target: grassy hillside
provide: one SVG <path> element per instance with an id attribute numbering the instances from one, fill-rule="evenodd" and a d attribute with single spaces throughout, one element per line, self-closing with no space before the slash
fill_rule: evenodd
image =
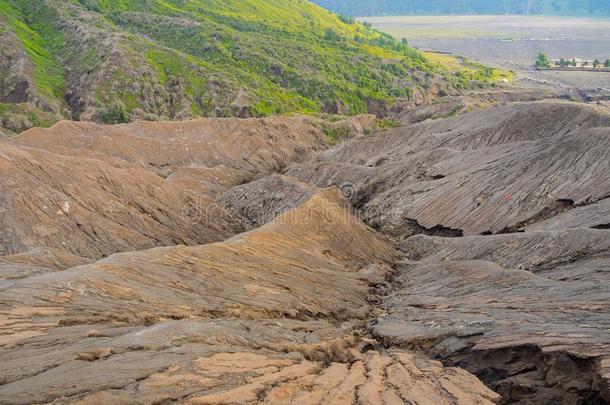
<path id="1" fill-rule="evenodd" d="M 587 15 L 610 16 L 610 1 L 606 0 L 462 0 L 313 0 L 316 4 L 344 15 L 359 16 L 388 15 L 430 15 L 453 14 L 463 15 L 468 14 L 519 14 L 576 15 Z"/>
<path id="2" fill-rule="evenodd" d="M 491 80 L 483 71 L 465 76 L 445 70 L 406 45 L 365 25 L 338 16 L 304 0 L 39 0 L 0 0 L 0 55 L 6 62 L 0 69 L 12 72 L 9 79 L 0 82 L 0 104 L 21 80 L 29 83 L 28 101 L 41 111 L 72 118 L 110 123 L 141 119 L 181 119 L 200 116 L 259 116 L 292 112 L 353 114 L 370 111 L 397 97 L 424 97 L 434 88 L 457 88 Z M 19 48 L 4 45 L 15 42 Z"/>

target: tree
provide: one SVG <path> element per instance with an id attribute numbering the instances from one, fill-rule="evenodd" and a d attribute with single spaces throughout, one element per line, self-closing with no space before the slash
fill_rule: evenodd
<path id="1" fill-rule="evenodd" d="M 593 62 L 593 66 L 594 68 L 598 68 L 600 65 L 601 64 L 599 60 L 596 58 Z"/>
<path id="2" fill-rule="evenodd" d="M 559 66 L 562 67 L 566 67 L 568 64 L 564 58 L 561 58 L 559 61 Z"/>
<path id="3" fill-rule="evenodd" d="M 604 64 L 604 67 L 609 68 L 610 68 L 610 59 L 607 59 Z"/>
<path id="4" fill-rule="evenodd" d="M 408 42 L 407 38 L 405 38 L 403 37 L 401 42 L 402 42 L 403 45 L 407 45 L 408 47 Z"/>
<path id="5" fill-rule="evenodd" d="M 571 64 L 574 68 L 575 67 L 577 66 L 577 63 L 575 59 L 572 59 Z"/>
<path id="6" fill-rule="evenodd" d="M 549 68 L 551 64 L 546 54 L 540 52 L 537 57 L 535 64 L 536 68 L 540 69 L 545 68 Z"/>
<path id="7" fill-rule="evenodd" d="M 589 64 L 589 62 L 588 61 L 584 61 L 583 64 L 583 66 L 588 66 Z"/>

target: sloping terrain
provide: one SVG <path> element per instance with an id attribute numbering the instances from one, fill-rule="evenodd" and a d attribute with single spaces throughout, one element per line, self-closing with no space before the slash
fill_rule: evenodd
<path id="1" fill-rule="evenodd" d="M 404 255 L 391 288 L 380 304 L 384 313 L 370 325 L 373 335 L 387 346 L 421 350 L 450 364 L 468 369 L 497 391 L 507 403 L 607 403 L 610 399 L 608 365 L 610 361 L 610 297 L 608 274 L 610 243 L 607 203 L 610 195 L 610 122 L 608 114 L 580 104 L 544 102 L 511 104 L 442 120 L 429 120 L 381 134 L 353 139 L 318 156 L 314 161 L 290 165 L 284 173 L 321 186 L 335 185 L 341 188 L 364 220 L 375 228 L 393 237 Z"/>
<path id="2" fill-rule="evenodd" d="M 398 97 L 424 103 L 437 93 L 496 81 L 493 70 L 481 66 L 473 71 L 449 72 L 408 46 L 387 35 L 352 20 L 343 19 L 307 1 L 275 0 L 206 1 L 160 0 L 115 1 L 93 0 L 0 0 L 0 127 L 11 133 L 18 133 L 33 126 L 46 126 L 62 118 L 103 123 L 118 123 L 139 120 L 180 120 L 205 116 L 264 116 L 287 112 L 316 113 L 323 112 L 350 115 L 366 112 L 384 115 L 389 104 Z"/>
<path id="3" fill-rule="evenodd" d="M 610 177 L 608 171 L 610 160 L 610 116 L 582 104 L 554 102 L 511 104 L 479 111 L 444 120 L 430 121 L 391 130 L 382 135 L 353 140 L 331 150 L 315 161 L 291 166 L 285 173 L 320 186 L 334 185 L 351 189 L 351 200 L 371 226 L 393 235 L 408 236 L 422 232 L 437 232 L 454 235 L 472 235 L 512 231 L 574 207 L 593 203 L 610 196 Z"/>
<path id="4" fill-rule="evenodd" d="M 408 239 L 405 249 L 419 259 L 401 266 L 396 282 L 398 289 L 387 297 L 384 304 L 389 313 L 374 326 L 375 332 L 387 345 L 421 349 L 476 374 L 505 398 L 526 403 L 603 403 L 609 399 L 610 329 L 609 270 L 610 234 L 602 230 L 574 229 L 569 231 L 541 232 L 481 237 L 445 238 L 418 236 Z"/>
<path id="5" fill-rule="evenodd" d="M 334 404 L 464 404 L 511 403 L 603 404 L 610 402 L 610 243 L 608 207 L 610 192 L 610 116 L 593 106 L 565 102 L 511 103 L 449 118 L 424 121 L 368 135 L 362 126 L 369 118 L 347 120 L 353 137 L 333 147 L 320 122 L 310 118 L 208 119 L 177 123 L 136 123 L 115 126 L 62 122 L 49 129 L 34 129 L 0 143 L 2 249 L 0 260 L 0 403 L 148 403 L 239 404 L 255 403 Z"/>
<path id="6" fill-rule="evenodd" d="M 214 196 L 232 186 L 251 180 L 255 176 L 280 169 L 292 160 L 302 160 L 311 152 L 322 148 L 326 141 L 321 131 L 305 118 L 270 118 L 245 120 L 227 119 L 207 119 L 182 123 L 141 123 L 105 128 L 94 124 L 61 122 L 49 129 L 34 129 L 1 143 L 0 168 L 1 178 L 0 249 L 3 254 L 19 253 L 38 247 L 62 249 L 82 257 L 101 258 L 116 252 L 179 244 L 193 245 L 223 240 L 245 229 L 240 218 L 227 215 L 214 202 Z"/>
<path id="7" fill-rule="evenodd" d="M 172 247 L 115 255 L 96 263 L 26 278 L 1 287 L 1 403 L 59 402 L 102 403 L 145 403 L 174 400 L 192 404 L 251 403 L 356 403 L 400 403 L 406 400 L 491 403 L 499 397 L 469 374 L 406 351 L 394 350 L 385 354 L 366 350 L 367 341 L 359 336 L 356 326 L 366 318 L 371 308 L 366 299 L 372 285 L 383 282 L 397 254 L 390 244 L 350 214 L 337 190 L 315 191 L 307 201 L 263 227 L 221 243 L 192 247 Z"/>

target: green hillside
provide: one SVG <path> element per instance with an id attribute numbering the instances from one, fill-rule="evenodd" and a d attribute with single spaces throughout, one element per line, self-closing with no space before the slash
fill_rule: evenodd
<path id="1" fill-rule="evenodd" d="M 372 28 L 334 14 L 304 0 L 23 0 L 0 0 L 0 71 L 8 72 L 0 83 L 0 109 L 14 111 L 17 107 L 6 108 L 7 99 L 20 97 L 11 94 L 21 81 L 29 83 L 27 117 L 45 122 L 49 115 L 109 123 L 141 119 L 182 119 L 200 116 L 259 116 L 293 112 L 354 114 L 369 111 L 396 97 L 423 97 L 433 88 L 467 87 L 474 81 L 490 81 L 487 71 L 454 73 L 446 71 L 411 48 Z M 44 120 L 36 118 L 46 113 Z"/>
<path id="2" fill-rule="evenodd" d="M 512 14 L 523 15 L 534 14 L 557 15 L 585 15 L 610 16 L 610 1 L 606 0 L 313 0 L 316 4 L 343 15 L 360 16 L 393 15 L 450 15 L 455 14 L 459 15 L 476 14 Z"/>

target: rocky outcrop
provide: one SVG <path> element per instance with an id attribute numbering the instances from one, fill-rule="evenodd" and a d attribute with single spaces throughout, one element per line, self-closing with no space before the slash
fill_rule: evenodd
<path id="1" fill-rule="evenodd" d="M 0 78 L 0 103 L 23 103 L 28 101 L 29 95 L 29 83 L 26 79 L 33 74 L 32 64 L 28 59 L 15 34 L 8 29 L 8 24 L 2 19 L 0 19 L 0 69 L 3 73 Z"/>

